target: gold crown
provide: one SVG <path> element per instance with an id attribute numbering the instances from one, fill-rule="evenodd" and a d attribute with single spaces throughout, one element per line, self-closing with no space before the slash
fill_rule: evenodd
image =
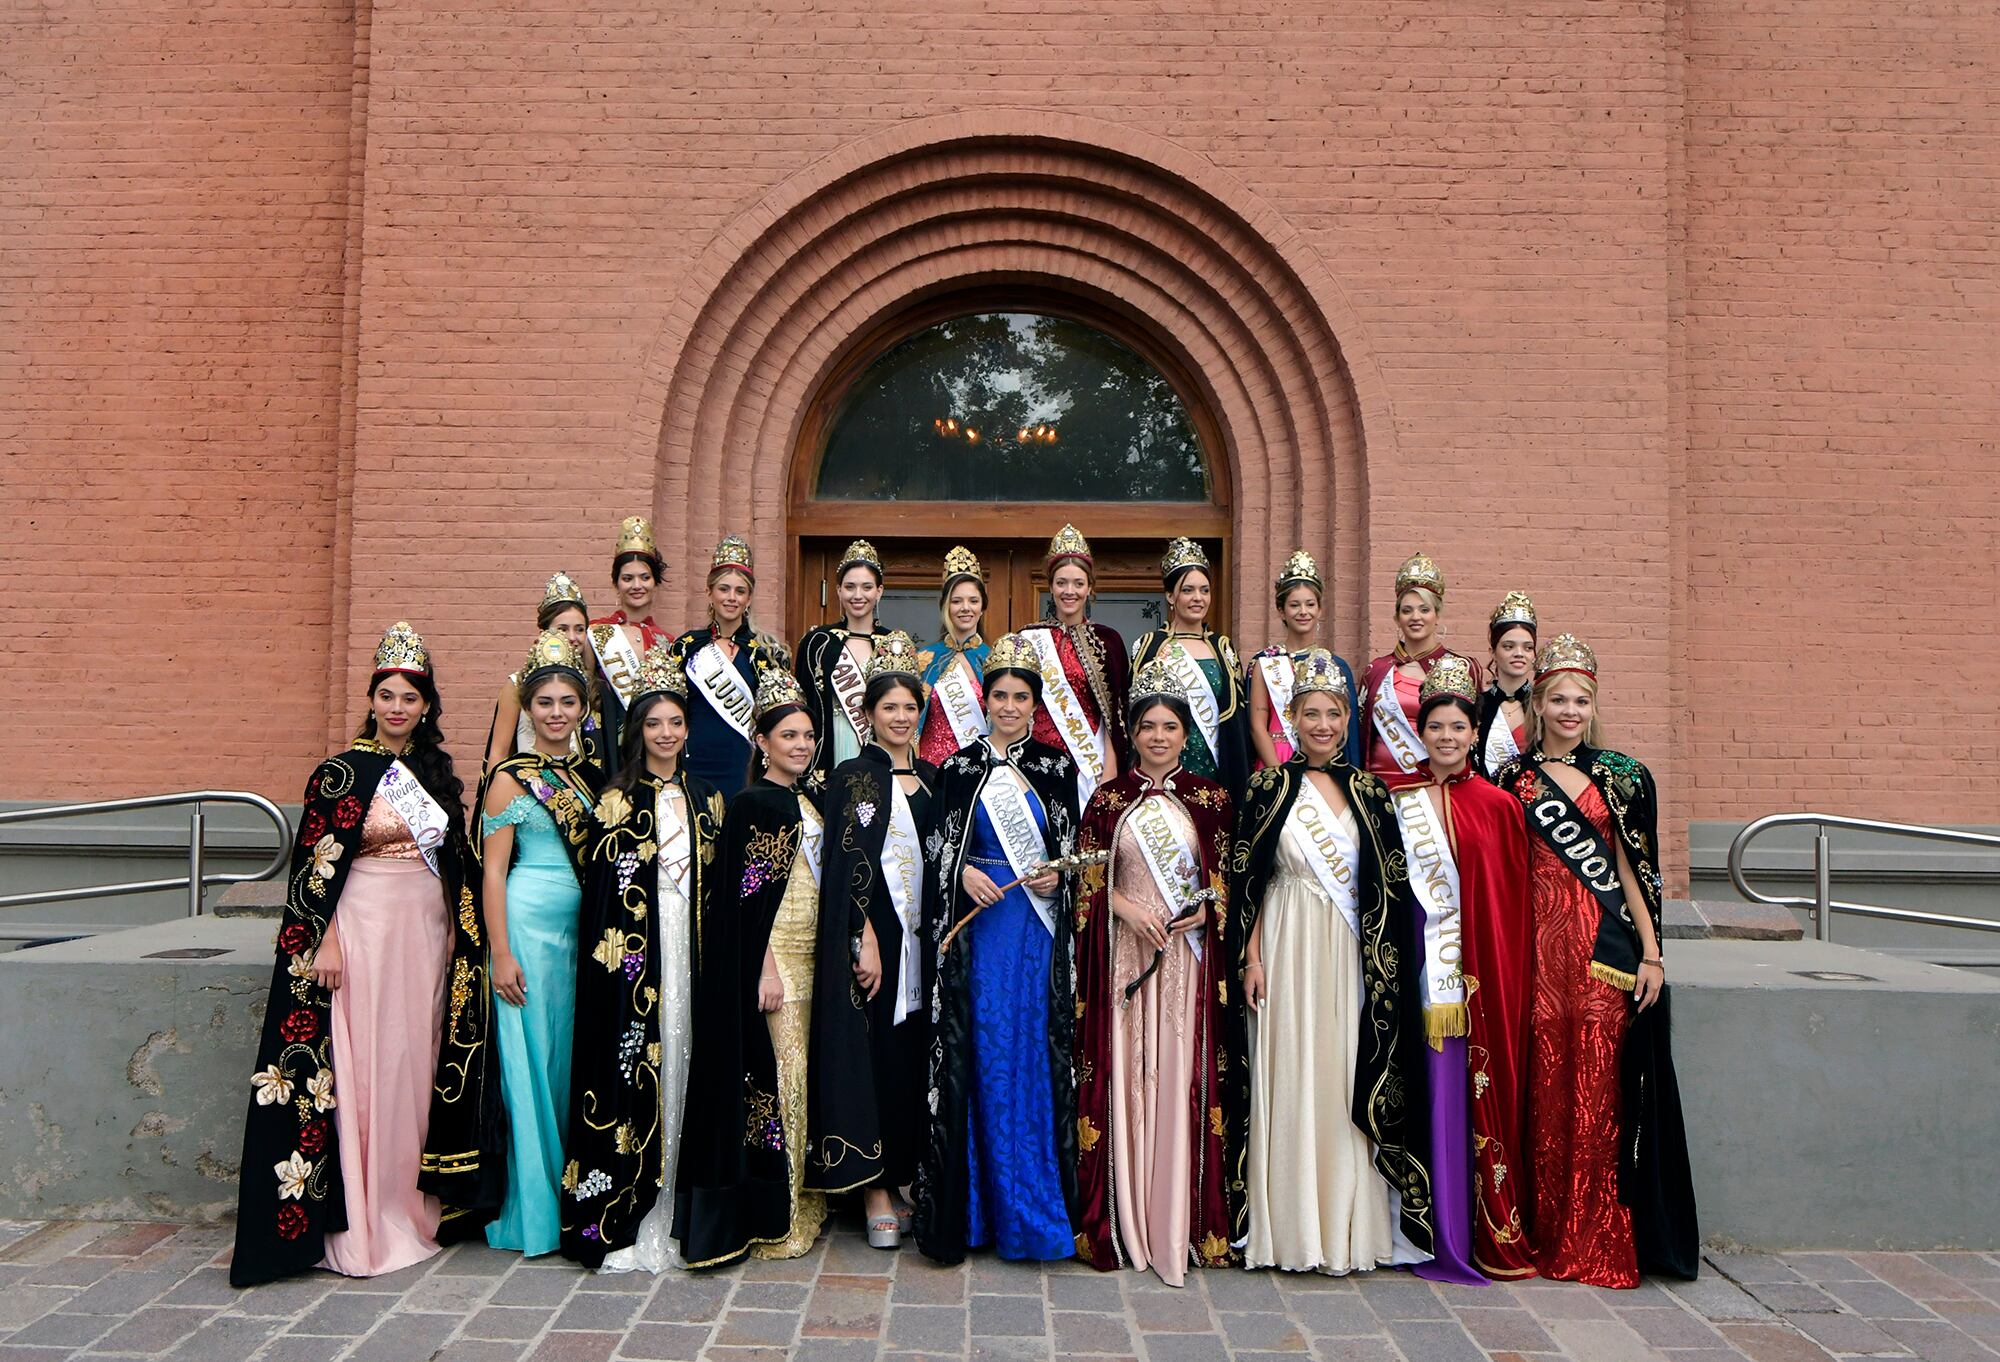
<path id="1" fill-rule="evenodd" d="M 1426 554 L 1418 553 L 1406 561 L 1398 571 L 1395 581 L 1395 593 L 1398 600 L 1409 590 L 1417 588 L 1426 589 L 1441 598 L 1445 595 L 1445 583 L 1443 575 L 1436 563 Z"/>
<path id="2" fill-rule="evenodd" d="M 646 651 L 637 674 L 633 702 L 634 708 L 641 699 L 652 695 L 663 694 L 673 697 L 685 706 L 689 698 L 689 687 L 684 669 L 672 656 L 670 643 L 659 642 Z"/>
<path id="3" fill-rule="evenodd" d="M 653 559 L 658 557 L 653 530 L 649 519 L 641 516 L 630 516 L 621 522 L 613 557 L 627 553 L 637 553 Z"/>
<path id="4" fill-rule="evenodd" d="M 523 685 L 529 683 L 542 673 L 554 670 L 564 670 L 575 673 L 580 677 L 584 674 L 583 658 L 576 644 L 561 632 L 552 629 L 543 631 L 535 640 L 520 673 Z"/>
<path id="5" fill-rule="evenodd" d="M 804 706 L 806 702 L 803 691 L 796 677 L 783 667 L 770 666 L 763 669 L 758 681 L 755 700 L 755 714 L 760 722 L 766 714 L 791 705 Z"/>
<path id="6" fill-rule="evenodd" d="M 375 650 L 373 668 L 375 672 L 397 671 L 427 676 L 431 674 L 427 648 L 422 638 L 407 621 L 397 621 L 386 632 Z"/>
<path id="7" fill-rule="evenodd" d="M 979 559 L 965 546 L 959 544 L 945 554 L 943 565 L 943 583 L 947 588 L 959 578 L 968 577 L 984 584 L 985 578 Z"/>
<path id="8" fill-rule="evenodd" d="M 1130 691 L 1129 708 L 1135 710 L 1142 701 L 1170 699 L 1186 704 L 1189 698 L 1186 686 L 1167 666 L 1164 652 L 1139 669 L 1133 678 Z M 1170 649 L 1184 653 L 1179 644 L 1173 644 Z"/>
<path id="9" fill-rule="evenodd" d="M 1314 648 L 1308 650 L 1294 661 L 1294 682 L 1292 702 L 1295 706 L 1307 693 L 1318 692 L 1337 696 L 1351 705 L 1352 700 L 1346 679 L 1335 662 L 1333 655 L 1326 649 Z"/>
<path id="10" fill-rule="evenodd" d="M 1012 633 L 1003 636 L 992 644 L 983 665 L 982 674 L 989 677 L 1001 669 L 1015 669 L 1041 675 L 1041 662 L 1039 653 L 1024 635 Z"/>
<path id="11" fill-rule="evenodd" d="M 1459 655 L 1447 655 L 1439 660 L 1425 677 L 1419 688 L 1419 706 L 1438 696 L 1452 696 L 1476 703 L 1477 691 L 1470 662 Z"/>
<path id="12" fill-rule="evenodd" d="M 1191 568 L 1198 568 L 1206 572 L 1212 571 L 1209 559 L 1200 545 L 1192 539 L 1185 537 L 1176 537 L 1169 542 L 1161 563 L 1162 580 L 1170 582 L 1179 572 Z"/>
<path id="13" fill-rule="evenodd" d="M 720 541 L 714 552 L 709 576 L 711 580 L 721 571 L 732 570 L 740 571 L 754 581 L 752 553 L 749 544 L 741 537 L 733 534 L 727 536 Z"/>
<path id="14" fill-rule="evenodd" d="M 884 571 L 880 556 L 874 546 L 866 539 L 857 539 L 850 544 L 841 558 L 836 569 L 836 580 L 845 574 L 848 568 L 858 565 L 870 567 L 879 579 Z"/>
<path id="15" fill-rule="evenodd" d="M 584 596 L 579 586 L 567 573 L 558 571 L 548 581 L 543 598 L 538 609 L 538 614 L 549 611 L 559 605 L 574 605 L 581 608 L 585 607 Z"/>
<path id="16" fill-rule="evenodd" d="M 1537 623 L 1537 616 L 1532 600 L 1523 592 L 1517 590 L 1508 592 L 1500 605 L 1495 610 L 1490 619 L 1490 627 L 1498 628 L 1524 624 L 1532 631 Z"/>
<path id="17" fill-rule="evenodd" d="M 907 677 L 921 681 L 922 669 L 919 651 L 913 639 L 904 631 L 897 630 L 875 640 L 875 652 L 864 668 L 864 680 L 872 683 L 877 677 L 886 675 Z"/>
<path id="18" fill-rule="evenodd" d="M 1595 679 L 1597 675 L 1597 660 L 1593 650 L 1572 634 L 1562 633 L 1542 648 L 1538 658 L 1536 676 L 1538 682 L 1547 676 L 1565 672 L 1577 672 Z"/>
<path id="19" fill-rule="evenodd" d="M 1093 561 L 1089 544 L 1082 534 L 1071 524 L 1066 523 L 1051 539 L 1045 561 L 1045 569 L 1051 571 L 1058 562 L 1068 559 L 1079 560 L 1087 566 L 1093 566 Z"/>
<path id="20" fill-rule="evenodd" d="M 1287 559 L 1277 579 L 1276 590 L 1282 594 L 1293 586 L 1303 584 L 1310 585 L 1319 591 L 1324 592 L 1324 584 L 1315 559 L 1305 549 L 1301 548 L 1294 551 Z"/>

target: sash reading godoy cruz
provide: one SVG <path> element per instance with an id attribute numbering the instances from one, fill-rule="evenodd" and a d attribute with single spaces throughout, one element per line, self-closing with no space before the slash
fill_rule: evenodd
<path id="1" fill-rule="evenodd" d="M 1635 989 L 1640 947 L 1637 929 L 1631 918 L 1618 868 L 1615 847 L 1600 840 L 1592 824 L 1567 793 L 1537 769 L 1535 798 L 1528 806 L 1527 825 L 1590 892 L 1600 906 L 1601 914 L 1589 968 L 1593 977 L 1628 992 Z"/>
<path id="2" fill-rule="evenodd" d="M 688 677 L 701 691 L 712 708 L 746 740 L 752 737 L 755 707 L 754 693 L 738 671 L 722 654 L 718 646 L 711 641 L 697 652 L 688 667 Z"/>

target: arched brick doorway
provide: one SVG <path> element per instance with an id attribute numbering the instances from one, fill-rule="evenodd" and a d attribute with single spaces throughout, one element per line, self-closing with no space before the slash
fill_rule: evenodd
<path id="1" fill-rule="evenodd" d="M 1155 362 L 1179 375 L 1212 434 L 1211 457 L 1227 496 L 1220 504 L 1233 630 L 1248 643 L 1268 638 L 1276 624 L 1263 585 L 1292 546 L 1311 548 L 1331 574 L 1331 633 L 1338 644 L 1362 637 L 1368 448 L 1393 441 L 1393 426 L 1354 321 L 1323 265 L 1287 225 L 1216 168 L 1173 145 L 1119 126 L 1029 112 L 990 111 L 912 123 L 846 148 L 792 180 L 728 227 L 695 267 L 650 361 L 634 424 L 664 471 L 654 505 L 663 539 L 686 543 L 690 559 L 725 532 L 745 533 L 758 553 L 760 610 L 769 623 L 798 611 L 795 553 L 803 538 L 836 527 L 796 525 L 801 452 L 818 402 L 837 387 L 841 370 L 929 307 L 957 307 L 968 297 L 1032 300 L 1125 328 Z M 1091 507 L 1098 534 L 1117 531 Z M 684 582 L 690 614 L 701 586 Z M 1019 529 L 1046 538 L 1054 523 Z"/>

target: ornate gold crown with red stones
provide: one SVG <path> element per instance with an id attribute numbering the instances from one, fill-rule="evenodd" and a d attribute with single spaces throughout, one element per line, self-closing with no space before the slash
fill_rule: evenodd
<path id="1" fill-rule="evenodd" d="M 1445 595 L 1445 582 L 1441 569 L 1427 554 L 1417 553 L 1407 560 L 1398 571 L 1395 581 L 1395 594 L 1398 599 L 1409 590 L 1416 588 L 1426 589 L 1441 598 Z"/>
<path id="2" fill-rule="evenodd" d="M 431 675 L 427 648 L 422 638 L 407 621 L 397 621 L 386 631 L 374 653 L 373 670 L 377 672 L 401 672 L 426 676 Z"/>
<path id="3" fill-rule="evenodd" d="M 1308 650 L 1294 662 L 1294 682 L 1292 702 L 1295 706 L 1307 693 L 1319 692 L 1336 696 L 1351 705 L 1352 700 L 1347 681 L 1328 649 L 1314 648 Z"/>
<path id="4" fill-rule="evenodd" d="M 1523 625 L 1532 630 L 1538 625 L 1536 611 L 1531 599 L 1523 592 L 1516 590 L 1507 593 L 1502 602 L 1495 610 L 1490 619 L 1490 627 L 1496 628 Z"/>
<path id="5" fill-rule="evenodd" d="M 899 676 L 921 681 L 922 669 L 919 651 L 913 639 L 906 632 L 897 630 L 875 640 L 874 654 L 864 668 L 864 679 L 871 683 L 880 676 Z"/>
<path id="6" fill-rule="evenodd" d="M 871 568 L 879 579 L 883 574 L 883 567 L 879 553 L 867 539 L 857 539 L 848 546 L 837 565 L 835 575 L 837 581 L 851 567 L 859 565 Z"/>
<path id="7" fill-rule="evenodd" d="M 1597 675 L 1597 660 L 1593 650 L 1572 634 L 1562 633 L 1542 648 L 1537 661 L 1536 680 L 1564 672 L 1575 672 L 1595 679 Z"/>
<path id="8" fill-rule="evenodd" d="M 614 552 L 614 557 L 627 553 L 638 553 L 654 559 L 658 558 L 653 530 L 648 518 L 641 516 L 631 516 L 622 520 Z"/>
<path id="9" fill-rule="evenodd" d="M 1186 686 L 1166 664 L 1164 652 L 1139 669 L 1133 678 L 1130 691 L 1130 706 L 1135 707 L 1142 701 L 1169 699 L 1186 704 L 1189 698 Z M 1177 643 L 1171 649 L 1184 652 Z"/>
<path id="10" fill-rule="evenodd" d="M 709 576 L 711 582 L 718 573 L 725 571 L 740 571 L 754 582 L 753 557 L 749 544 L 740 536 L 731 534 L 721 540 L 714 551 Z"/>
<path id="11" fill-rule="evenodd" d="M 1470 662 L 1465 658 L 1455 655 L 1447 655 L 1439 660 L 1425 677 L 1419 689 L 1419 706 L 1438 696 L 1452 696 L 1476 703 L 1477 691 Z"/>
<path id="12" fill-rule="evenodd" d="M 538 615 L 559 606 L 575 605 L 580 608 L 585 608 L 584 596 L 578 584 L 565 572 L 558 571 L 548 580 L 542 600 L 538 609 Z"/>
<path id="13" fill-rule="evenodd" d="M 662 694 L 672 697 L 685 706 L 689 699 L 689 687 L 684 668 L 672 657 L 670 644 L 661 642 L 648 649 L 643 658 L 637 674 L 632 704 L 635 709 L 639 701 L 649 696 Z"/>
<path id="14" fill-rule="evenodd" d="M 1204 550 L 1195 540 L 1185 537 L 1176 537 L 1169 542 L 1161 563 L 1162 582 L 1171 582 L 1180 571 L 1191 568 L 1198 568 L 1206 572 L 1211 571 L 1211 564 Z"/>
<path id="15" fill-rule="evenodd" d="M 1045 569 L 1052 572 L 1056 564 L 1065 560 L 1078 560 L 1088 567 L 1093 567 L 1094 563 L 1089 544 L 1082 534 L 1071 524 L 1066 523 L 1052 538 L 1045 560 Z"/>

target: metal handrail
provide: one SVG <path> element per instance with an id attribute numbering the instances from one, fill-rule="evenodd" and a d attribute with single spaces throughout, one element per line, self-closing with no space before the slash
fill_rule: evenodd
<path id="1" fill-rule="evenodd" d="M 190 805 L 188 843 L 188 873 L 181 877 L 0 895 L 0 909 L 79 899 L 99 898 L 186 888 L 189 894 L 188 916 L 202 915 L 204 890 L 207 886 L 251 882 L 270 878 L 286 866 L 291 848 L 292 829 L 286 814 L 271 800 L 252 792 L 205 790 L 0 812 L 0 826 L 43 820 L 184 805 Z M 254 872 L 205 871 L 207 819 L 204 804 L 232 804 L 248 806 L 263 814 L 278 829 L 278 845 L 269 863 Z"/>
<path id="2" fill-rule="evenodd" d="M 2000 836 L 1922 825 L 1889 822 L 1808 812 L 1790 812 L 1763 816 L 1744 826 L 1730 843 L 1726 865 L 1732 886 L 1748 901 L 1771 906 L 1808 909 L 1812 912 L 1816 939 L 1831 942 L 1831 913 L 1842 912 L 1857 916 L 1983 931 L 2000 931 L 2000 921 L 1877 905 L 1852 903 L 1834 899 L 1830 890 L 1830 843 L 1826 829 L 1834 828 L 2000 849 Z M 1767 831 L 1782 826 L 1815 826 L 1814 861 L 1815 896 L 1811 899 L 1763 894 L 1749 886 L 1743 871 L 1744 854 L 1750 843 Z"/>

